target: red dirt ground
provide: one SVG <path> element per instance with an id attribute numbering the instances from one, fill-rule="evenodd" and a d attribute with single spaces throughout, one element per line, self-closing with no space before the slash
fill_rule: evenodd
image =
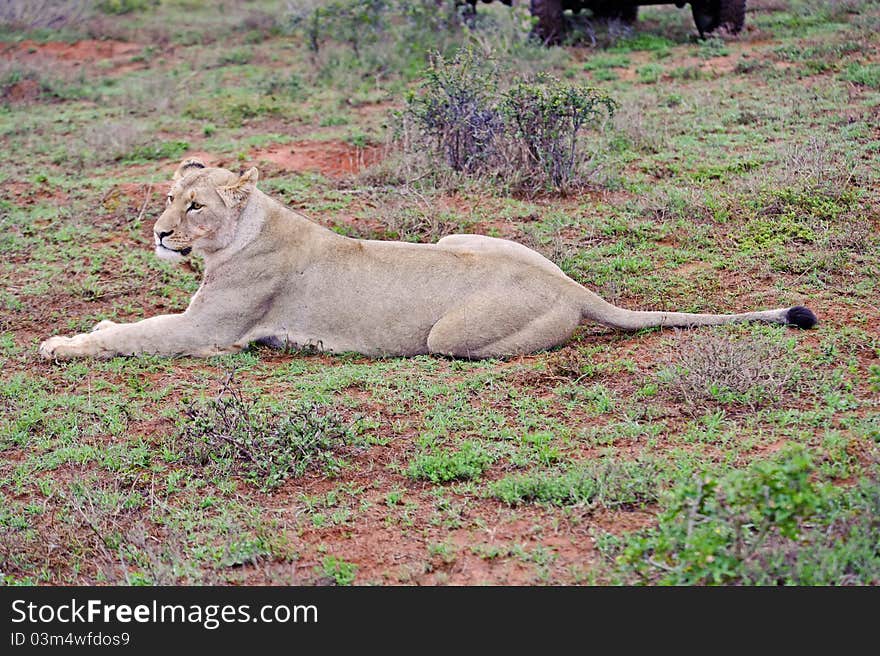
<path id="1" fill-rule="evenodd" d="M 31 205 L 42 200 L 50 200 L 62 203 L 68 201 L 68 195 L 64 192 L 57 189 L 53 189 L 47 185 L 38 185 L 23 181 L 6 180 L 0 183 L 0 198 L 10 199 L 18 205 L 24 207 Z"/>
<path id="2" fill-rule="evenodd" d="M 110 62 L 112 72 L 124 72 L 146 68 L 146 62 L 133 62 L 132 58 L 143 50 L 143 44 L 109 40 L 85 40 L 74 43 L 54 42 L 40 43 L 30 40 L 26 40 L 19 43 L 0 43 L 0 57 L 25 62 L 31 61 L 36 62 L 49 59 L 72 66 L 102 62 Z"/>
<path id="3" fill-rule="evenodd" d="M 378 162 L 381 157 L 381 149 L 377 147 L 360 148 L 340 141 L 301 141 L 289 144 L 275 145 L 252 151 L 250 155 L 255 162 L 274 165 L 277 170 L 284 172 L 317 172 L 328 177 L 337 178 L 354 174 L 363 169 Z"/>

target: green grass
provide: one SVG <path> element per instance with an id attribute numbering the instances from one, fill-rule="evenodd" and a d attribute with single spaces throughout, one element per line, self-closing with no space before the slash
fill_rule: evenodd
<path id="1" fill-rule="evenodd" d="M 633 36 L 622 39 L 614 46 L 609 50 L 615 53 L 624 53 L 634 51 L 647 51 L 663 55 L 668 54 L 668 50 L 676 44 L 667 37 L 649 33 L 640 33 Z"/>
<path id="2" fill-rule="evenodd" d="M 865 65 L 853 63 L 849 65 L 843 73 L 842 78 L 853 83 L 876 89 L 880 89 L 880 65 L 876 64 L 865 64 Z"/>
<path id="3" fill-rule="evenodd" d="M 327 556 L 322 560 L 321 570 L 324 575 L 332 580 L 337 585 L 345 586 L 350 585 L 354 582 L 357 571 L 357 565 L 338 558 L 333 556 Z"/>
<path id="4" fill-rule="evenodd" d="M 408 476 L 416 480 L 425 480 L 435 483 L 444 483 L 455 480 L 465 480 L 478 478 L 491 463 L 493 459 L 482 444 L 475 442 L 469 441 L 461 443 L 460 447 L 454 451 L 441 449 L 419 454 L 411 461 L 407 471 Z"/>
<path id="5" fill-rule="evenodd" d="M 558 506 L 579 505 L 593 507 L 598 505 L 608 508 L 623 506 L 638 506 L 655 500 L 661 485 L 660 471 L 654 463 L 646 461 L 629 462 L 606 459 L 595 463 L 577 464 L 562 472 L 537 472 L 511 475 L 501 479 L 490 486 L 491 495 L 507 504 L 516 505 L 531 502 L 545 503 Z"/>

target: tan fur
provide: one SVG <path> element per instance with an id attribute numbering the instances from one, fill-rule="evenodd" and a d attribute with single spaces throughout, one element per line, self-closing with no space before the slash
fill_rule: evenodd
<path id="1" fill-rule="evenodd" d="M 566 276 L 557 266 L 532 250 L 514 242 L 475 235 L 450 235 L 433 244 L 357 240 L 341 236 L 286 208 L 257 189 L 258 172 L 254 168 L 239 176 L 224 169 L 206 167 L 197 160 L 185 160 L 176 170 L 166 209 L 154 226 L 157 255 L 178 260 L 191 251 L 205 256 L 205 278 L 184 313 L 158 316 L 128 324 L 101 321 L 92 332 L 71 337 L 52 337 L 40 345 L 40 354 L 47 358 L 151 354 L 204 356 L 239 351 L 254 341 L 337 352 L 353 351 L 372 356 L 405 356 L 430 353 L 467 358 L 503 357 L 550 348 L 565 342 L 584 319 L 632 331 L 651 326 L 692 326 L 752 320 L 786 323 L 786 309 L 731 315 L 714 315 L 630 311 L 611 305 Z"/>

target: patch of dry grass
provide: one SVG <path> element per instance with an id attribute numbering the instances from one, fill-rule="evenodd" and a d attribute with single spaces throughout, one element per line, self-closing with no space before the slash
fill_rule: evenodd
<path id="1" fill-rule="evenodd" d="M 93 0 L 3 0 L 0 4 L 0 25 L 15 29 L 30 30 L 43 28 L 54 29 L 60 29 L 82 24 L 92 11 Z"/>
<path id="2" fill-rule="evenodd" d="M 762 336 L 744 336 L 714 332 L 697 334 L 679 333 L 667 367 L 660 372 L 658 378 L 671 396 L 692 408 L 703 407 L 707 404 L 742 405 L 753 409 L 778 400 L 792 387 L 797 371 L 783 347 Z"/>

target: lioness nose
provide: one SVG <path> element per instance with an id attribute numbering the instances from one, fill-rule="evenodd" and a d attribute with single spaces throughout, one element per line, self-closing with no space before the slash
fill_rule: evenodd
<path id="1" fill-rule="evenodd" d="M 173 234 L 173 230 L 169 231 L 163 232 L 157 232 L 157 235 L 160 241 L 164 238 Z"/>

